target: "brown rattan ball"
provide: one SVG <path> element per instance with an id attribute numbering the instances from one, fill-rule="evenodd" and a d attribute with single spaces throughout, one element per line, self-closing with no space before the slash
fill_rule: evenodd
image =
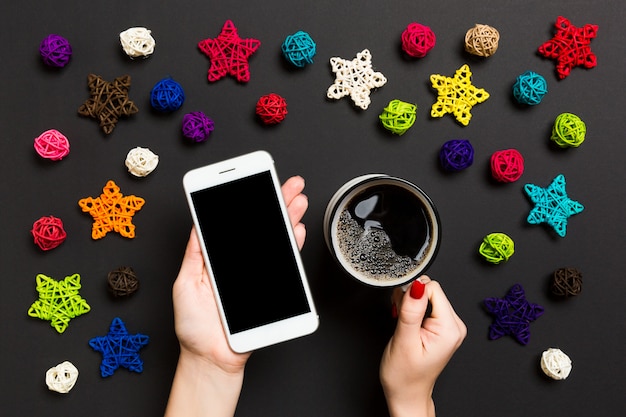
<path id="1" fill-rule="evenodd" d="M 124 297 L 129 296 L 139 289 L 139 281 L 134 271 L 131 267 L 120 267 L 108 273 L 108 278 L 107 280 L 110 292 L 116 297 Z"/>
<path id="2" fill-rule="evenodd" d="M 551 290 L 554 295 L 562 297 L 566 297 L 578 295 L 582 290 L 582 274 L 577 268 L 566 267 L 568 268 L 561 268 L 554 271 Z"/>
<path id="3" fill-rule="evenodd" d="M 475 26 L 467 31 L 465 37 L 465 50 L 471 54 L 483 57 L 488 57 L 494 54 L 497 50 L 500 36 L 498 30 L 490 26 L 482 24 L 476 24 Z"/>

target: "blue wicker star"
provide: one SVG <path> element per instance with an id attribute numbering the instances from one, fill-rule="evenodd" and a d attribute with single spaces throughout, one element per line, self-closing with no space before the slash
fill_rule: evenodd
<path id="1" fill-rule="evenodd" d="M 505 297 L 501 299 L 497 298 L 488 298 L 483 301 L 486 308 L 494 317 L 494 321 L 490 326 L 489 339 L 494 340 L 506 335 L 510 335 L 523 345 L 528 344 L 530 336 L 530 322 L 534 321 L 543 314 L 544 310 L 540 305 L 530 303 L 526 300 L 524 290 L 520 284 L 515 284 L 507 293 Z"/>
<path id="2" fill-rule="evenodd" d="M 527 221 L 531 224 L 535 224 L 546 223 L 552 227 L 560 237 L 566 236 L 566 228 L 569 217 L 584 211 L 584 206 L 578 202 L 568 198 L 565 188 L 566 182 L 563 174 L 559 174 L 547 188 L 542 188 L 533 184 L 526 184 L 524 189 L 528 196 L 535 205 L 529 214 Z"/>
<path id="3" fill-rule="evenodd" d="M 126 368 L 131 371 L 139 373 L 143 372 L 143 362 L 139 355 L 139 350 L 149 342 L 149 337 L 139 333 L 132 335 L 129 334 L 122 320 L 118 316 L 112 320 L 109 332 L 106 336 L 95 337 L 89 341 L 89 345 L 97 352 L 101 352 L 103 356 L 100 368 L 102 377 L 107 377 L 112 375 L 120 366 Z"/>

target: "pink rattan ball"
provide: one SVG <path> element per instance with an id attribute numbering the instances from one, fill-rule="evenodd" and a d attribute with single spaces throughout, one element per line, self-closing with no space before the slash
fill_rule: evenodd
<path id="1" fill-rule="evenodd" d="M 70 146 L 67 137 L 57 130 L 51 129 L 44 132 L 34 140 L 34 147 L 37 153 L 43 158 L 55 161 L 60 160 L 69 154 Z"/>

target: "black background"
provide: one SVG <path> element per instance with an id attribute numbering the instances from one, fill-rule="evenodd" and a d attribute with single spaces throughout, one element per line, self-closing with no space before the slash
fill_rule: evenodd
<path id="1" fill-rule="evenodd" d="M 375 171 L 406 178 L 424 189 L 436 203 L 443 223 L 443 245 L 429 274 L 440 281 L 469 330 L 469 335 L 438 381 L 435 392 L 438 415 L 618 415 L 623 412 L 626 331 L 622 301 L 626 288 L 623 271 L 625 121 L 624 116 L 624 1 L 514 1 L 370 2 L 322 0 L 300 4 L 284 1 L 161 1 L 24 1 L 1 3 L 3 49 L 1 132 L 2 204 L 0 262 L 3 415 L 160 415 L 165 407 L 178 352 L 173 326 L 171 293 L 191 224 L 180 180 L 186 170 L 261 148 L 273 154 L 281 179 L 298 173 L 306 178 L 310 207 L 305 218 L 308 234 L 303 257 L 322 322 L 315 335 L 256 352 L 249 361 L 238 415 L 343 416 L 379 416 L 387 413 L 378 381 L 378 360 L 395 324 L 390 316 L 389 291 L 366 287 L 347 278 L 332 261 L 323 241 L 322 218 L 327 201 L 346 180 Z M 83 285 L 81 292 L 93 311 L 72 321 L 61 336 L 46 322 L 26 316 L 27 309 L 36 298 L 35 277 L 40 272 L 58 279 L 79 272 Z M 137 236 L 133 241 L 113 234 L 95 242 L 90 238 L 92 219 L 78 208 L 78 199 L 98 195 L 109 178 L 117 182 L 122 192 L 146 198 L 146 204 L 134 219 Z M 241 36 L 260 39 L 262 45 L 250 60 L 251 81 L 243 85 L 228 77 L 212 84 L 205 80 L 210 61 L 197 50 L 199 40 L 216 37 L 227 19 L 233 20 Z M 591 70 L 576 68 L 566 80 L 557 81 L 554 62 L 537 55 L 537 48 L 554 35 L 553 24 L 561 14 L 577 25 L 599 24 L 598 36 L 591 44 L 599 65 Z M 485 297 L 502 297 L 516 281 L 525 287 L 529 301 L 545 306 L 546 313 L 531 325 L 531 342 L 523 347 L 509 337 L 491 342 L 487 337 L 491 318 L 480 305 Z M 112 135 L 104 136 L 94 120 L 78 116 L 77 109 L 89 96 L 86 77 L 93 72 L 110 81 L 126 73 L 133 78 L 130 93 L 140 112 L 119 122 Z M 349 99 L 327 101 L 326 90 L 335 81 L 328 60 L 334 56 L 350 59 L 366 47 L 372 52 L 374 68 L 387 76 L 387 84 L 373 93 L 369 110 L 356 109 Z M 450 115 L 432 120 L 429 109 L 437 96 L 427 80 L 432 73 L 450 76 L 464 63 L 470 64 L 474 84 L 492 94 L 487 101 L 474 107 L 470 124 L 464 128 Z M 570 219 L 566 238 L 558 238 L 548 227 L 528 225 L 525 219 L 532 207 L 522 189 L 526 182 L 546 187 L 559 172 L 565 174 L 569 196 L 585 205 L 584 211 Z M 105 380 L 98 374 L 101 355 L 89 349 L 88 339 L 105 334 L 114 316 L 122 317 L 129 331 L 150 335 L 150 344 L 140 352 L 145 363 L 142 375 L 121 369 Z M 548 139 L 556 115 L 567 111 L 579 115 L 587 125 L 587 139 L 579 149 L 556 149 Z M 517 148 L 526 158 L 526 170 L 519 182 L 503 185 L 491 181 L 487 163 L 494 150 Z M 380 127 L 377 114 L 394 98 L 418 104 L 417 122 L 404 136 L 394 136 Z M 474 166 L 457 174 L 442 173 L 436 158 L 443 142 L 458 138 L 470 139 L 476 151 Z M 280 46 L 287 35 L 305 29 L 317 43 L 315 63 L 301 70 L 290 67 L 280 55 Z M 187 95 L 182 109 L 167 116 L 150 110 L 149 91 L 156 82 L 169 75 L 179 82 Z M 400 50 L 400 34 L 413 21 L 432 27 L 438 44 L 423 60 L 406 59 Z M 517 76 L 529 69 L 544 75 L 550 90 L 540 105 L 528 108 L 515 104 L 511 88 Z M 33 244 L 29 231 L 35 219 L 52 214 L 64 220 L 68 241 L 47 254 Z M 498 28 L 501 38 L 497 54 L 485 60 L 463 52 L 464 33 L 478 22 Z M 566 301 L 553 300 L 547 291 L 551 272 L 563 266 L 577 267 L 585 274 L 582 295 Z M 497 231 L 508 233 L 516 243 L 516 253 L 506 265 L 490 266 L 476 254 L 483 235 Z M 129 60 L 120 47 L 118 33 L 135 25 L 148 27 L 157 41 L 154 54 L 146 60 Z M 52 32 L 68 38 L 75 52 L 68 67 L 54 71 L 42 65 L 37 48 L 42 39 Z M 128 300 L 114 300 L 106 292 L 106 273 L 124 264 L 134 267 L 141 281 L 141 289 Z M 33 138 L 54 127 L 70 138 L 71 153 L 58 163 L 41 160 L 33 149 Z M 196 145 L 183 141 L 180 128 L 183 114 L 201 109 L 215 121 L 216 129 L 207 143 Z M 257 121 L 253 108 L 259 97 L 274 91 L 287 99 L 289 114 L 282 124 L 267 128 Z M 76 387 L 66 396 L 48 391 L 43 379 L 47 368 L 70 359 L 81 371 Z M 558 346 L 573 359 L 573 371 L 566 381 L 550 381 L 538 367 L 542 350 Z M 148 147 L 161 157 L 158 168 L 145 179 L 131 178 L 123 164 L 127 151 L 137 146 Z"/>

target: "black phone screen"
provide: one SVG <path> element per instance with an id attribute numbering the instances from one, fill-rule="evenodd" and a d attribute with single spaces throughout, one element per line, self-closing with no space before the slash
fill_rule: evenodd
<path id="1" fill-rule="evenodd" d="M 286 228 L 292 226 L 284 222 L 270 172 L 268 171 L 191 193 L 197 217 L 229 329 L 232 334 L 300 315 L 311 311 Z"/>

